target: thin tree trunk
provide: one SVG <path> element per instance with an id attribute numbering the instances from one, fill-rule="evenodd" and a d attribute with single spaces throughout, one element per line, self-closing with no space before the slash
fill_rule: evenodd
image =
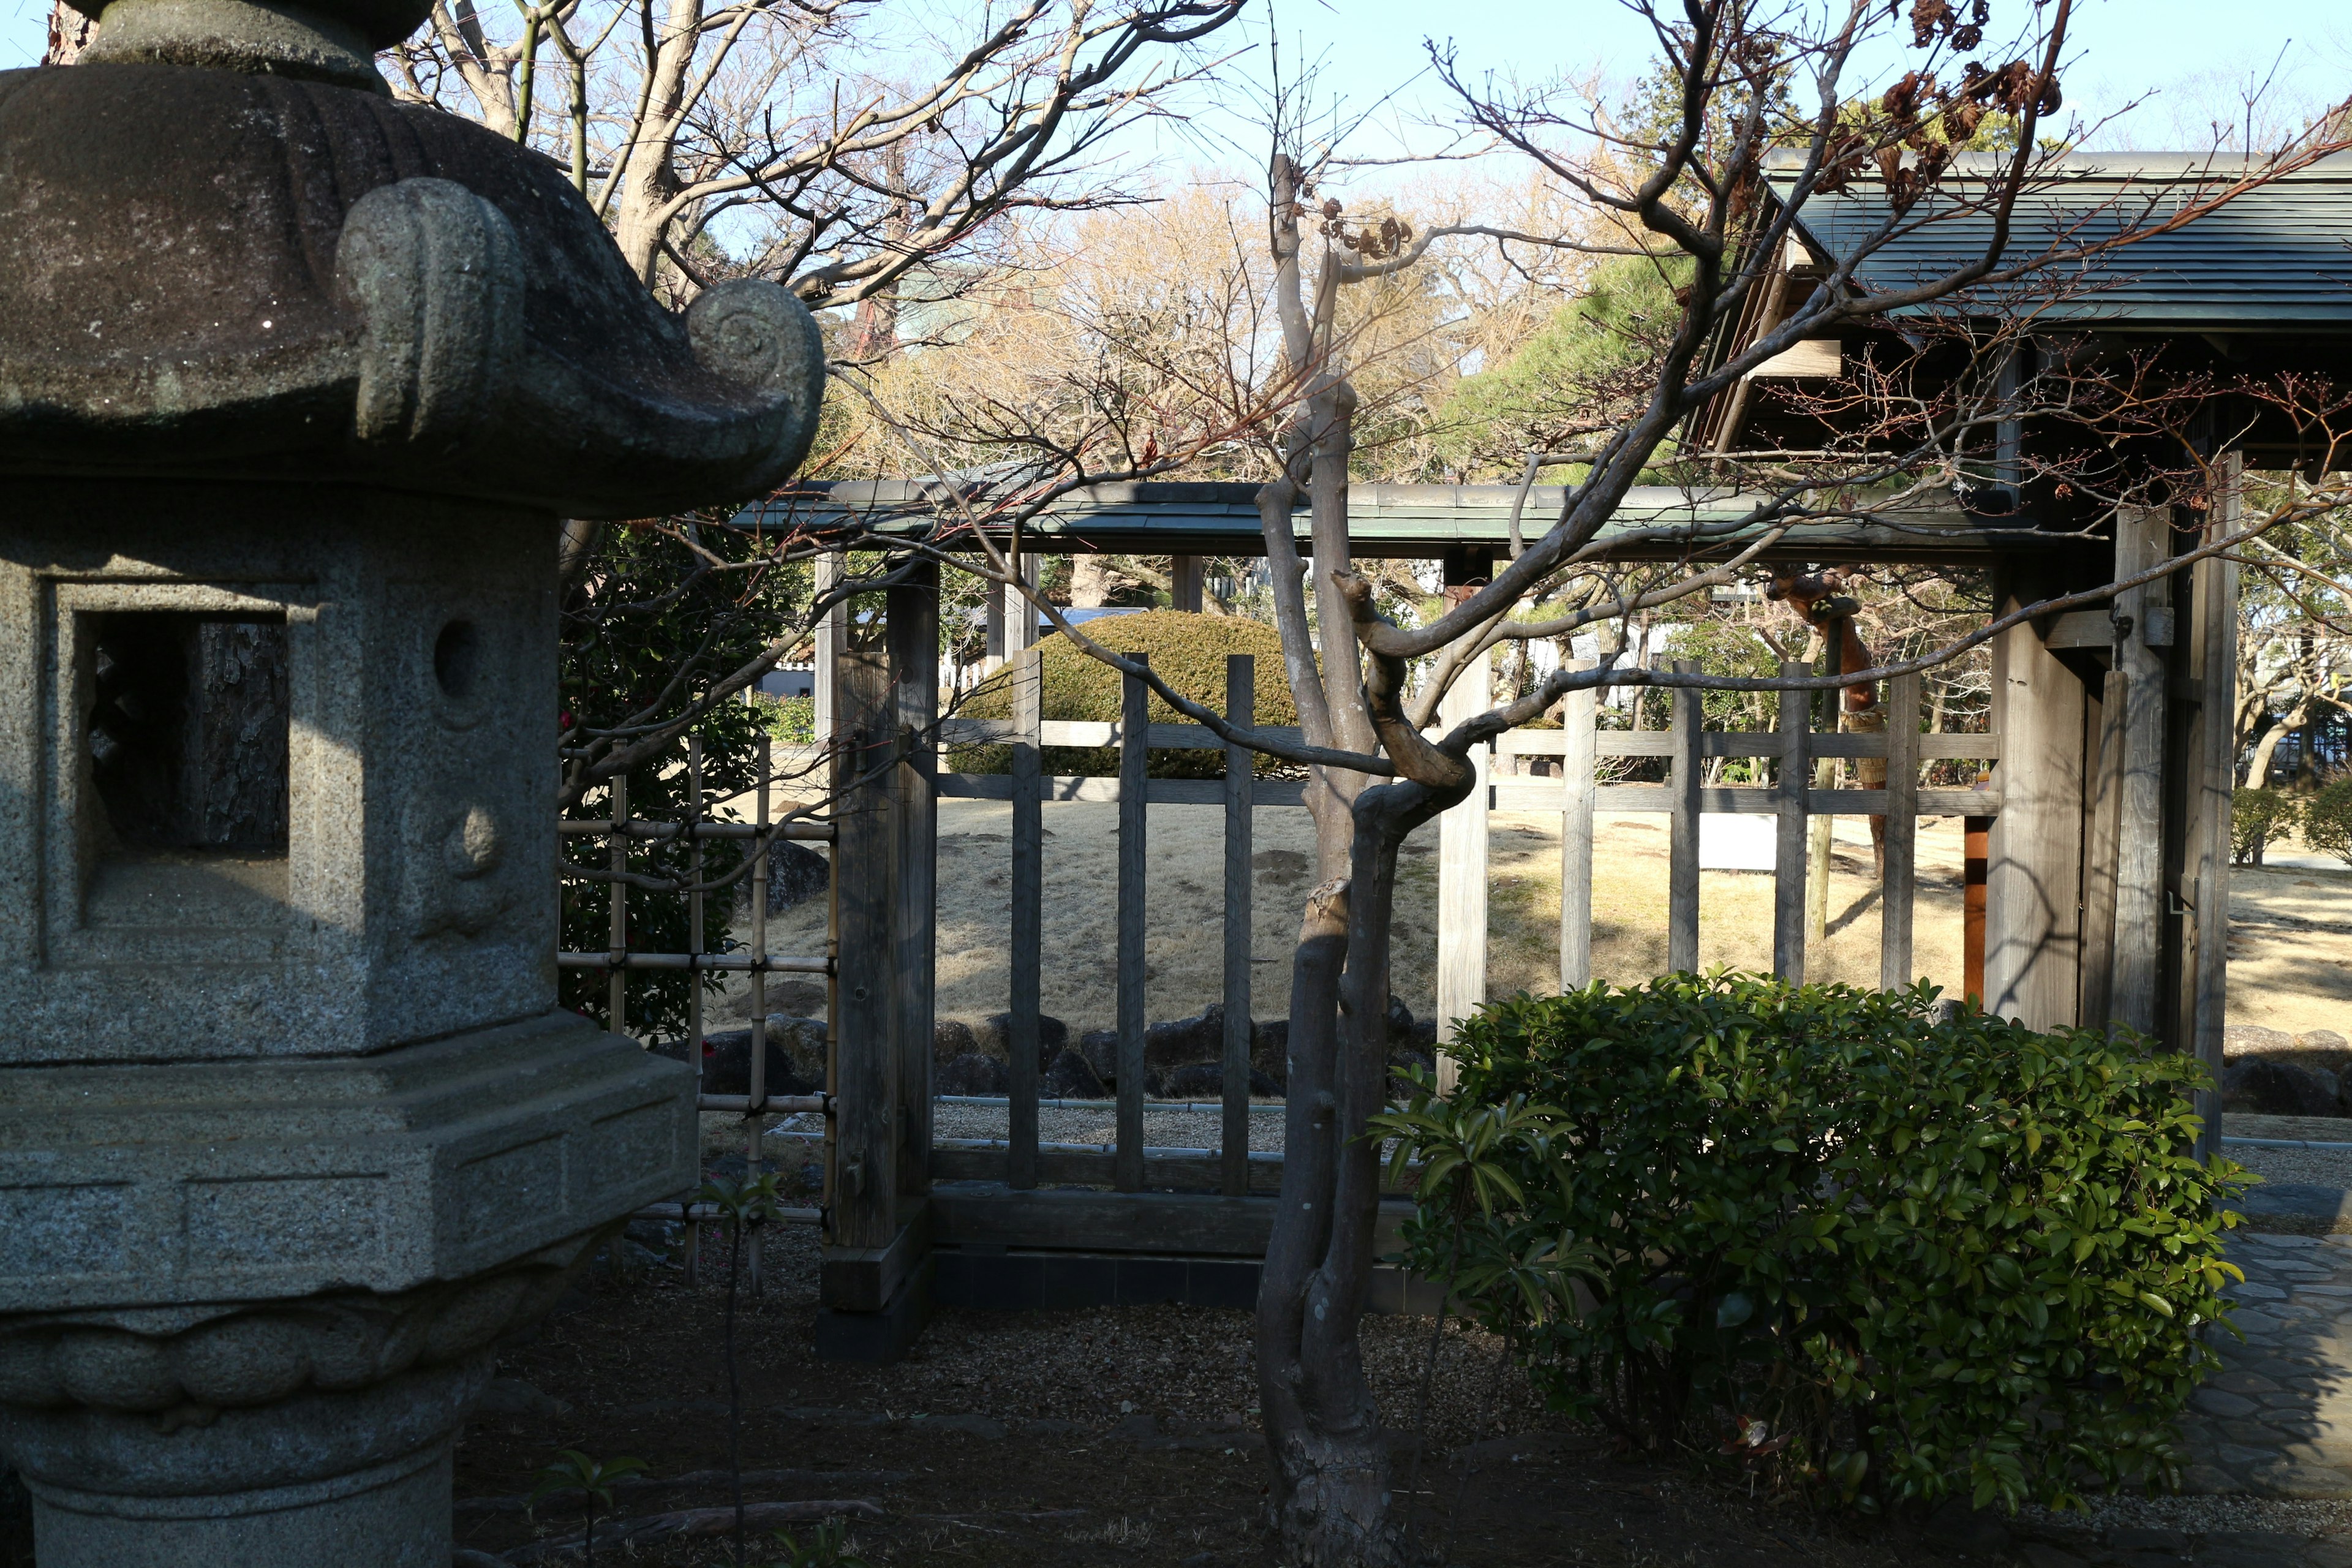
<path id="1" fill-rule="evenodd" d="M 2296 707 L 2284 721 L 2273 726 L 2258 740 L 2247 775 L 2250 787 L 2269 787 L 2269 773 L 2280 741 L 2285 734 L 2299 728 L 2307 719 L 2311 705 L 2307 699 Z"/>

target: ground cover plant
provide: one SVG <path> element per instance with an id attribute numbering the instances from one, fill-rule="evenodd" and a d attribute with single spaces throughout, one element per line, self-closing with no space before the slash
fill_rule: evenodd
<path id="1" fill-rule="evenodd" d="M 2220 1363 L 2202 1330 L 2227 1320 L 2221 1200 L 2244 1185 L 2237 1166 L 2193 1158 L 2190 1092 L 2207 1081 L 2195 1061 L 2087 1029 L 2040 1034 L 1972 1011 L 1939 1009 L 1931 988 L 1881 993 L 1720 972 L 1497 1003 L 1462 1026 L 1459 1103 L 1488 1108 L 1472 1129 L 1423 1083 L 1408 1110 L 1374 1124 L 1427 1173 L 1407 1244 L 1412 1267 L 1444 1278 L 1484 1328 L 1511 1339 L 1536 1384 L 1564 1413 L 1601 1422 L 1630 1449 L 1727 1454 L 1817 1500 L 1874 1510 L 1961 1494 L 1976 1505 L 2065 1504 L 2088 1489 L 2177 1481 L 2176 1421 L 2199 1382 Z"/>

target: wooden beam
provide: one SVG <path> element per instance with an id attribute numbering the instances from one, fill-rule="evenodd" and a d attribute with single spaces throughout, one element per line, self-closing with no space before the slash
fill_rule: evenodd
<path id="1" fill-rule="evenodd" d="M 1125 1194 L 1057 1187 L 1017 1194 L 994 1184 L 945 1183 L 935 1188 L 930 1203 L 932 1243 L 937 1246 L 975 1246 L 1097 1252 L 1128 1252 L 1180 1256 L 1263 1257 L 1271 1234 L 1275 1196 L 1230 1197 L 1212 1193 Z M 1377 1215 L 1373 1255 L 1391 1254 L 1400 1247 L 1400 1227 L 1414 1210 L 1410 1198 L 1383 1198 Z"/>
<path id="2" fill-rule="evenodd" d="M 1249 1146 L 1252 1016 L 1254 777 L 1256 753 L 1233 745 L 1225 754 L 1224 883 L 1223 944 L 1223 994 L 1221 1184 L 1227 1196 L 1246 1194 L 1250 1184 Z M 1255 722 L 1255 660 L 1251 655 L 1229 655 L 1226 662 L 1227 721 L 1244 726 Z"/>
<path id="3" fill-rule="evenodd" d="M 2116 904 L 2117 825 L 2122 808 L 2125 746 L 2122 731 L 2128 706 L 2125 696 L 2131 677 L 2122 669 L 2109 668 L 2098 684 L 2095 696 L 2086 695 L 2086 731 L 2093 749 L 2085 759 L 2089 791 L 2082 879 L 2082 952 L 2079 1016 L 2085 1025 L 2103 1024 L 2109 1016 Z"/>
<path id="4" fill-rule="evenodd" d="M 1176 555 L 1171 558 L 1171 605 L 1176 611 L 1198 614 L 1202 612 L 1206 560 L 1199 555 Z"/>
<path id="5" fill-rule="evenodd" d="M 1775 973 L 1783 980 L 1801 985 L 1805 978 L 1808 875 L 1807 806 L 1810 763 L 1811 697 L 1805 690 L 1785 689 L 1780 694 L 1779 714 L 1781 746 L 1775 790 L 1778 816 L 1775 844 L 1773 962 Z M 1784 661 L 1780 669 L 1784 677 L 1801 678 L 1810 673 L 1802 662 Z"/>
<path id="6" fill-rule="evenodd" d="M 1881 891 L 1881 988 L 1895 989 L 1909 986 L 1915 978 L 1913 963 L 1917 801 L 1918 797 L 1920 678 L 1916 672 L 1892 677 L 1886 688 L 1886 739 L 1888 742 L 1884 868 Z"/>
<path id="7" fill-rule="evenodd" d="M 1147 835 L 1146 781 L 1149 687 L 1139 676 L 1122 676 L 1122 724 L 1117 886 L 1116 1008 L 1118 1037 L 1116 1064 L 1118 1184 L 1123 1192 L 1139 1190 L 1142 1184 L 1144 1042 L 1147 1025 L 1145 980 Z M 1141 664 L 1149 656 L 1138 654 L 1129 656 Z"/>
<path id="8" fill-rule="evenodd" d="M 1469 798 L 1440 816 L 1438 942 L 1435 1003 L 1441 1045 L 1453 1041 L 1460 1021 L 1473 1014 L 1486 999 L 1486 982 L 1489 751 L 1479 745 L 1469 755 L 1478 778 Z M 1491 707 L 1492 650 L 1464 665 L 1440 703 L 1440 729 L 1447 729 Z M 1441 1051 L 1436 1066 L 1442 1089 L 1450 1093 L 1456 1076 L 1457 1065 Z"/>
<path id="9" fill-rule="evenodd" d="M 820 1300 L 824 1305 L 839 1310 L 877 1312 L 886 1309 L 902 1283 L 918 1270 L 929 1254 L 932 1239 L 931 1216 L 926 1200 L 917 1199 L 908 1205 L 904 1222 L 890 1239 L 882 1245 L 866 1247 L 826 1247 L 820 1259 Z"/>
<path id="10" fill-rule="evenodd" d="M 2000 807 L 1986 840 L 1981 996 L 1986 1010 L 2041 1030 L 2072 1024 L 2076 1016 L 2080 930 L 2080 882 L 2084 797 L 2084 689 L 2079 677 L 2048 649 L 2030 626 L 2019 626 L 1992 642 L 1993 729 L 2000 737 L 2000 756 L 1995 774 Z M 2004 614 L 2056 585 L 2013 569 L 1998 581 L 1995 604 Z M 1932 792 L 1923 791 L 1921 809 L 1928 812 Z"/>
<path id="11" fill-rule="evenodd" d="M 1580 988 L 1591 982 L 1591 890 L 1596 780 L 1594 775 L 1598 692 L 1589 688 L 1569 692 L 1563 709 L 1563 795 L 1560 858 L 1561 894 L 1559 943 L 1560 985 L 1563 994 Z M 1572 668 L 1591 668 L 1591 661 L 1578 661 Z"/>
<path id="12" fill-rule="evenodd" d="M 2233 729 L 2238 618 L 2238 585 L 2236 563 L 2217 556 L 2197 563 L 2191 579 L 2187 663 L 2201 689 L 2188 739 L 2189 778 L 2185 802 L 2189 815 L 2187 949 L 2182 965 L 2183 1022 L 2179 1043 L 2201 1061 L 2217 1086 L 2223 1072 L 2222 1031 L 2227 1007 L 2226 968 L 2232 792 L 2236 769 Z M 2222 456 L 2204 531 L 2208 542 L 2225 536 L 2238 526 L 2243 482 L 2242 456 L 2233 452 Z M 2199 1090 L 2196 1108 L 2203 1122 L 2197 1151 L 2200 1158 L 2219 1152 L 2223 1111 L 2216 1090 Z"/>
<path id="13" fill-rule="evenodd" d="M 1042 695 L 1042 657 L 1033 646 L 1012 655 L 1012 698 L 1015 734 L 1011 749 L 1012 816 L 1009 929 L 1010 986 L 1008 1032 L 1008 1153 L 1005 1178 L 1010 1186 L 1023 1190 L 1036 1185 L 1042 972 L 1042 823 L 1038 731 Z"/>
<path id="14" fill-rule="evenodd" d="M 1670 733 L 1674 743 L 1670 776 L 1671 805 L 1667 968 L 1672 972 L 1696 972 L 1698 966 L 1700 766 L 1703 705 L 1698 689 L 1678 687 L 1674 691 Z M 1675 668 L 1688 673 L 1696 668 L 1690 660 L 1677 661 Z"/>
<path id="15" fill-rule="evenodd" d="M 835 726 L 835 689 L 830 674 L 841 654 L 846 650 L 847 605 L 845 601 L 831 607 L 818 621 L 814 632 L 813 680 L 814 734 L 817 744 L 823 746 L 834 733 Z M 838 587 L 845 570 L 845 553 L 830 550 L 815 557 L 814 577 L 814 593 L 820 597 Z"/>
<path id="16" fill-rule="evenodd" d="M 887 665 L 880 652 L 844 648 L 830 667 L 838 723 L 833 786 L 836 833 L 832 886 L 838 974 L 835 995 L 834 1142 L 828 1188 L 833 1197 L 832 1244 L 856 1251 L 888 1247 L 897 1237 L 897 1075 L 891 1055 L 895 825 L 892 820 L 893 770 L 883 765 L 898 742 Z"/>
<path id="17" fill-rule="evenodd" d="M 2163 873 L 2165 746 L 2167 738 L 2167 666 L 2147 639 L 2161 621 L 2168 633 L 2169 582 L 2160 580 L 2116 595 L 2116 662 L 2130 678 L 2125 690 L 2122 794 L 2116 826 L 2116 914 L 2109 989 L 2108 1020 L 2147 1035 L 2156 1032 L 2166 910 Z M 2169 509 L 2117 509 L 2116 574 L 2120 577 L 2144 569 L 2169 552 Z"/>
<path id="18" fill-rule="evenodd" d="M 939 567 L 935 562 L 917 562 L 903 569 L 903 582 L 886 592 L 885 627 L 900 758 L 893 776 L 894 858 L 892 1026 L 900 1114 L 896 1179 L 901 1194 L 919 1194 L 929 1186 L 936 996 L 937 755 L 934 731 L 938 710 Z"/>

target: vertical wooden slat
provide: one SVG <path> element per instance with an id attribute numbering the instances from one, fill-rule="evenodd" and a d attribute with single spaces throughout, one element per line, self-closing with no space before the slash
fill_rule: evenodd
<path id="1" fill-rule="evenodd" d="M 627 839 L 624 831 L 628 819 L 626 774 L 616 774 L 610 783 L 613 835 L 609 850 L 609 868 L 614 877 L 610 891 L 608 942 L 614 966 L 610 971 L 608 984 L 608 1031 L 625 1035 L 627 1012 L 626 969 L 620 966 L 626 954 L 628 940 L 625 884 L 619 879 L 627 870 Z"/>
<path id="2" fill-rule="evenodd" d="M 688 953 L 703 953 L 704 896 L 698 889 L 705 874 L 705 851 L 699 831 L 705 816 L 702 744 L 698 734 L 688 741 L 688 769 L 689 879 L 698 890 L 688 893 Z M 702 1089 L 704 1029 L 702 973 L 689 968 L 688 1026 L 685 1057 L 693 1072 L 698 1105 Z M 689 1221 L 686 1224 L 685 1274 L 689 1287 L 698 1283 L 701 1226 Z M 695 1148 L 697 1169 L 700 1170 L 703 1150 L 698 1109 L 696 1116 Z"/>
<path id="3" fill-rule="evenodd" d="M 837 955 L 834 1016 L 835 1059 L 833 1244 L 849 1249 L 887 1247 L 896 1237 L 896 1131 L 899 1075 L 892 1057 L 895 824 L 891 802 L 897 729 L 886 662 L 878 653 L 844 648 L 834 662 L 837 734 L 834 787 L 835 834 L 832 890 Z"/>
<path id="4" fill-rule="evenodd" d="M 2109 989 L 2108 1019 L 2145 1033 L 2156 1029 L 2165 914 L 2163 878 L 2163 792 L 2167 714 L 2166 664 L 2148 642 L 2152 611 L 2169 609 L 2167 584 L 2162 580 L 2118 594 L 2116 601 L 2119 629 L 2116 659 L 2128 677 L 2124 703 L 2122 792 L 2116 824 L 2116 914 Z M 2120 577 L 2160 560 L 2169 542 L 2169 509 L 2119 508 L 2116 518 L 2116 571 Z"/>
<path id="5" fill-rule="evenodd" d="M 2087 760 L 2085 772 L 2090 780 L 2082 878 L 2082 952 L 2079 1016 L 2085 1026 L 2102 1025 L 2109 1016 L 2115 928 L 2117 825 L 2122 808 L 2125 747 L 2122 731 L 2127 710 L 2128 674 L 2112 668 L 2105 672 L 2097 699 L 2086 699 L 2090 721 L 2085 727 L 2096 748 L 2095 756 Z"/>
<path id="6" fill-rule="evenodd" d="M 749 1105 L 742 1121 L 747 1181 L 756 1179 L 759 1171 L 767 1085 L 766 1037 L 766 972 L 756 968 L 750 974 L 751 1014 L 750 1024 Z M 771 858 L 765 831 L 771 821 L 770 782 L 773 773 L 772 739 L 763 733 L 757 747 L 755 826 L 764 831 L 754 843 L 751 885 L 751 953 L 756 959 L 764 960 L 769 952 L 767 929 Z M 761 1295 L 762 1232 L 752 1226 L 743 1247 L 747 1267 L 746 1284 L 752 1296 Z M 689 977 L 698 990 L 699 974 Z M 696 800 L 695 814 L 699 815 L 699 800 Z"/>
<path id="7" fill-rule="evenodd" d="M 1885 851 L 1881 894 L 1881 946 L 1880 987 L 1894 990 L 1912 984 L 1916 887 L 1916 808 L 1920 756 L 1920 676 L 1915 672 L 1893 677 L 1887 684 L 1885 719 L 1888 751 L 1885 784 Z"/>
<path id="8" fill-rule="evenodd" d="M 824 745 L 835 730 L 835 690 L 830 673 L 837 658 L 846 647 L 847 607 L 845 604 L 834 606 L 819 619 L 814 630 L 813 731 L 816 744 Z M 845 572 L 845 553 L 828 551 L 815 557 L 814 577 L 814 592 L 820 596 L 838 586 Z"/>
<path id="9" fill-rule="evenodd" d="M 1811 700 L 1808 691 L 1786 689 L 1780 695 L 1779 734 L 1780 744 L 1778 773 L 1774 903 L 1774 973 L 1785 981 L 1801 984 L 1806 979 L 1808 849 L 1807 821 Z M 1780 668 L 1783 678 L 1803 677 L 1810 672 L 1801 661 L 1784 661 Z"/>
<path id="10" fill-rule="evenodd" d="M 1176 611 L 1197 614 L 1202 610 L 1206 559 L 1199 556 L 1176 555 L 1171 559 L 1171 605 Z"/>
<path id="11" fill-rule="evenodd" d="M 1482 743 L 1469 753 L 1477 777 L 1468 798 L 1440 816 L 1438 943 L 1436 1005 L 1441 1046 L 1451 1042 L 1460 1021 L 1473 1015 L 1486 1000 L 1487 981 L 1489 791 L 1491 748 Z M 1466 662 L 1439 704 L 1439 729 L 1445 730 L 1491 707 L 1492 650 Z M 1450 1094 L 1459 1068 L 1451 1057 L 1441 1052 L 1436 1066 L 1441 1089 Z"/>
<path id="12" fill-rule="evenodd" d="M 2218 1086 L 2223 1068 L 2231 797 L 2236 764 L 2232 731 L 2237 647 L 2237 568 L 2235 563 L 2216 556 L 2197 563 L 2192 586 L 2196 635 L 2191 646 L 2200 689 L 2189 754 L 2196 771 L 2191 780 L 2192 836 L 2189 846 L 2189 950 L 2183 966 L 2188 1019 L 2182 1043 L 2198 1057 Z M 2238 526 L 2242 480 L 2242 458 L 2233 451 L 2218 459 L 2215 490 L 2206 523 L 2207 542 L 2224 537 Z M 2219 1152 L 2223 1113 L 2218 1092 L 2200 1089 L 2196 1107 L 2203 1123 L 2197 1149 L 2200 1158 Z"/>
<path id="13" fill-rule="evenodd" d="M 907 580 L 887 591 L 885 619 L 900 762 L 894 771 L 893 795 L 898 838 L 894 849 L 893 949 L 895 955 L 893 1031 L 900 1117 L 897 1182 L 902 1194 L 927 1192 L 931 1136 L 936 988 L 936 802 L 939 649 L 938 623 L 938 564 L 927 562 L 907 568 Z"/>
<path id="14" fill-rule="evenodd" d="M 1042 657 L 1033 646 L 1012 654 L 1013 739 L 1011 746 L 1012 814 L 1010 938 L 1011 960 L 1008 1041 L 1009 1067 L 1008 1185 L 1019 1191 L 1035 1187 L 1038 1133 L 1042 939 L 1042 789 L 1039 742 L 1042 689 Z"/>
<path id="15" fill-rule="evenodd" d="M 1122 1192 L 1140 1191 L 1143 1179 L 1144 1048 L 1146 1026 L 1145 968 L 1149 688 L 1139 675 L 1122 677 L 1118 879 L 1116 1124 L 1115 1185 Z M 1143 663 L 1145 655 L 1129 656 Z"/>
<path id="16" fill-rule="evenodd" d="M 1253 889 L 1252 866 L 1255 753 L 1241 746 L 1225 748 L 1224 879 L 1222 1075 L 1221 1188 L 1228 1197 L 1247 1194 L 1251 1079 Z M 1254 724 L 1255 701 L 1254 657 L 1230 654 L 1226 660 L 1227 719 L 1234 724 Z"/>
<path id="17" fill-rule="evenodd" d="M 1594 688 L 1571 691 L 1564 701 L 1563 798 L 1560 866 L 1561 904 L 1559 942 L 1560 984 L 1563 994 L 1591 982 L 1591 891 L 1596 784 L 1594 774 L 1598 694 Z M 1579 661 L 1573 668 L 1591 668 L 1592 661 Z"/>
<path id="18" fill-rule="evenodd" d="M 1695 972 L 1698 967 L 1700 767 L 1703 695 L 1696 688 L 1675 688 L 1674 693 L 1671 724 L 1673 738 L 1667 968 L 1673 972 Z M 1673 666 L 1678 671 L 1696 672 L 1696 662 L 1683 659 Z"/>

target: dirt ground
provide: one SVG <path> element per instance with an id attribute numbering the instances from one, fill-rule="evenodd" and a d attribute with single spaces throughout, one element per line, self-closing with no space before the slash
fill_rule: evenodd
<path id="1" fill-rule="evenodd" d="M 872 1503 L 882 1516 L 855 1524 L 856 1549 L 872 1563 L 1076 1568 L 1106 1563 L 1243 1568 L 1274 1562 L 1259 1526 L 1267 1474 L 1255 1420 L 1248 1313 L 1168 1308 L 1010 1315 L 946 1310 L 929 1326 L 910 1360 L 886 1369 L 814 1362 L 814 1251 L 803 1237 L 772 1253 L 778 1286 L 740 1308 L 741 1457 L 749 1502 L 827 1499 Z M 1920 1526 L 1823 1524 L 1797 1506 L 1746 1496 L 1738 1476 L 1618 1461 L 1601 1437 L 1546 1417 L 1516 1375 L 1496 1380 L 1492 1342 L 1449 1332 L 1438 1373 L 1427 1460 L 1414 1476 L 1409 1440 L 1400 1441 L 1397 1486 L 1412 1496 L 1420 1539 L 1436 1563 L 1536 1568 L 1566 1565 L 1893 1568 L 1917 1556 Z M 721 1286 L 686 1287 L 676 1270 L 656 1266 L 635 1280 L 592 1278 L 500 1368 L 510 1413 L 477 1415 L 457 1463 L 460 1547 L 498 1554 L 579 1530 L 576 1512 L 514 1507 L 557 1448 L 644 1459 L 650 1486 L 623 1495 L 622 1512 L 635 1515 L 730 1502 L 722 1477 L 682 1487 L 660 1484 L 729 1463 Z M 1385 1414 L 1409 1426 L 1429 1319 L 1369 1320 L 1369 1368 Z M 656 1568 L 729 1563 L 727 1542 L 704 1537 L 599 1552 Z M 751 1563 L 782 1559 L 783 1548 L 756 1531 Z"/>
<path id="2" fill-rule="evenodd" d="M 2352 872 L 2284 843 L 2268 868 L 2232 868 L 2229 1021 L 2301 1032 L 2327 1027 L 2352 1035 Z M 1045 808 L 1044 1010 L 1078 1031 L 1115 1025 L 1116 805 L 1059 802 Z M 1146 1004 L 1155 1021 L 1194 1014 L 1222 995 L 1223 816 L 1217 807 L 1153 806 L 1150 819 Z M 1006 1007 L 1010 806 L 954 799 L 940 804 L 938 926 L 939 1016 L 972 1021 Z M 1559 818 L 1551 815 L 1496 813 L 1490 821 L 1488 994 L 1558 990 Z M 1644 980 L 1664 967 L 1668 823 L 1660 814 L 1601 814 L 1595 827 L 1592 973 L 1619 984 Z M 1252 923 L 1255 1015 L 1274 1018 L 1286 1013 L 1292 943 L 1307 882 L 1312 840 L 1303 810 L 1265 809 L 1255 815 Z M 1876 985 L 1880 911 L 1865 819 L 1838 818 L 1835 826 L 1827 951 L 1816 956 L 1812 977 Z M 1916 971 L 1954 996 L 1961 987 L 1961 826 L 1957 817 L 1921 820 L 1915 926 Z M 1437 826 L 1427 826 L 1402 851 L 1394 951 L 1396 994 L 1420 1017 L 1434 1007 Z M 1702 872 L 1701 964 L 1769 969 L 1772 879 L 1769 871 Z M 823 952 L 824 910 L 814 901 L 771 922 L 774 952 Z M 740 996 L 713 1008 L 714 1021 L 742 1016 Z"/>
<path id="3" fill-rule="evenodd" d="M 1045 808 L 1043 1009 L 1076 1031 L 1115 1025 L 1117 806 L 1060 802 Z M 1154 806 L 1150 815 L 1146 994 L 1150 1017 L 1166 1020 L 1196 1013 L 1223 994 L 1223 812 L 1216 807 Z M 1011 807 L 1002 803 L 952 800 L 940 803 L 938 926 L 939 1016 L 974 1020 L 1006 1007 Z M 1558 991 L 1559 823 L 1557 816 L 1496 813 L 1490 821 L 1489 994 Z M 1593 973 L 1621 984 L 1646 978 L 1664 967 L 1667 826 L 1662 814 L 1607 814 L 1595 825 Z M 1292 944 L 1308 881 L 1312 837 L 1304 810 L 1265 809 L 1255 814 L 1252 917 L 1255 1014 L 1276 1018 L 1286 1013 Z M 1821 976 L 1875 985 L 1878 973 L 1878 905 L 1864 822 L 1841 820 L 1833 857 L 1828 948 Z M 1952 993 L 1960 983 L 1960 834 L 1958 819 L 1934 818 L 1922 823 L 1915 941 L 1918 972 Z M 1432 823 L 1407 842 L 1401 855 L 1394 952 L 1396 994 L 1421 1017 L 1434 1007 L 1438 828 Z M 1707 871 L 1701 875 L 1701 963 L 1769 968 L 1772 881 L 1769 872 Z M 771 921 L 771 948 L 782 952 L 822 952 L 824 910 L 813 902 Z"/>

